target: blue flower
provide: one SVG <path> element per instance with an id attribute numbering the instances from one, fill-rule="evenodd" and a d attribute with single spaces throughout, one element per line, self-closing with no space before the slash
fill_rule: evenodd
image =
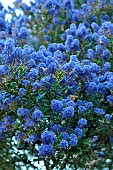
<path id="1" fill-rule="evenodd" d="M 73 37 L 72 35 L 68 35 L 65 42 L 65 46 L 69 48 L 70 48 L 71 44 L 72 43 L 74 38 Z"/>
<path id="2" fill-rule="evenodd" d="M 63 61 L 62 62 L 63 58 L 63 55 L 61 51 L 60 50 L 56 50 L 58 51 L 54 52 L 54 58 L 58 61 L 62 63 Z"/>
<path id="3" fill-rule="evenodd" d="M 20 30 L 19 37 L 21 39 L 28 40 L 28 31 L 26 27 L 22 27 Z"/>
<path id="4" fill-rule="evenodd" d="M 8 38 L 5 43 L 5 47 L 3 51 L 3 55 L 4 53 L 8 54 L 12 54 L 13 50 L 14 50 L 15 44 L 14 40 L 12 38 Z"/>
<path id="5" fill-rule="evenodd" d="M 28 80 L 23 80 L 22 82 L 22 86 L 27 87 L 30 83 L 30 81 Z"/>
<path id="6" fill-rule="evenodd" d="M 24 118 L 28 118 L 30 115 L 30 110 L 25 108 L 18 108 L 17 113 L 18 115 L 24 117 Z"/>
<path id="7" fill-rule="evenodd" d="M 109 15 L 105 14 L 102 15 L 102 20 L 106 21 L 109 20 Z"/>
<path id="8" fill-rule="evenodd" d="M 110 55 L 110 51 L 106 49 L 107 50 L 103 50 L 102 57 L 102 58 L 105 62 L 109 57 Z"/>
<path id="9" fill-rule="evenodd" d="M 106 113 L 105 112 L 103 109 L 98 108 L 94 108 L 94 112 L 98 114 L 98 115 L 102 115 Z"/>
<path id="10" fill-rule="evenodd" d="M 71 100 L 66 102 L 66 106 L 72 106 L 74 109 L 76 106 L 76 104 Z"/>
<path id="11" fill-rule="evenodd" d="M 77 136 L 75 134 L 71 134 L 69 138 L 69 144 L 73 147 L 77 145 L 78 141 Z"/>
<path id="12" fill-rule="evenodd" d="M 47 67 L 45 63 L 41 62 L 40 64 L 39 62 L 38 68 L 38 72 L 41 74 L 45 73 L 47 69 Z"/>
<path id="13" fill-rule="evenodd" d="M 95 46 L 95 52 L 98 56 L 98 54 L 102 54 L 103 52 L 103 46 L 99 44 Z"/>
<path id="14" fill-rule="evenodd" d="M 110 45 L 109 41 L 105 35 L 101 35 L 99 38 L 100 45 L 101 43 L 102 45 L 107 47 L 108 46 Z"/>
<path id="15" fill-rule="evenodd" d="M 15 47 L 13 50 L 12 54 L 13 58 L 13 62 L 14 61 L 19 63 L 22 62 L 22 48 L 20 47 Z"/>
<path id="16" fill-rule="evenodd" d="M 51 109 L 56 112 L 60 112 L 63 108 L 63 104 L 62 101 L 56 100 L 57 99 L 53 99 L 51 102 Z"/>
<path id="17" fill-rule="evenodd" d="M 11 116 L 5 116 L 2 122 L 0 122 L 0 132 L 6 132 L 10 130 L 11 130 L 15 123 L 15 122 L 12 118 Z"/>
<path id="18" fill-rule="evenodd" d="M 57 44 L 55 43 L 50 43 L 48 46 L 48 50 L 53 53 L 53 52 L 57 51 Z"/>
<path id="19" fill-rule="evenodd" d="M 42 31 L 43 33 L 47 33 L 48 31 L 48 29 L 47 28 L 43 28 Z"/>
<path id="20" fill-rule="evenodd" d="M 99 38 L 99 34 L 97 33 L 93 33 L 92 35 L 92 39 L 97 42 L 98 42 Z"/>
<path id="21" fill-rule="evenodd" d="M 39 110 L 35 110 L 32 115 L 32 119 L 35 121 L 36 121 L 43 118 L 43 115 L 41 111 Z"/>
<path id="22" fill-rule="evenodd" d="M 3 8 L 1 1 L 0 4 L 0 10 L 4 9 Z"/>
<path id="23" fill-rule="evenodd" d="M 111 65 L 109 62 L 106 62 L 104 65 L 103 69 L 105 72 L 110 71 Z"/>
<path id="24" fill-rule="evenodd" d="M 74 115 L 74 108 L 71 106 L 64 108 L 62 112 L 61 113 L 62 118 L 67 118 L 65 119 L 72 118 Z"/>
<path id="25" fill-rule="evenodd" d="M 9 71 L 8 66 L 2 65 L 0 65 L 0 76 L 8 75 L 9 73 Z"/>
<path id="26" fill-rule="evenodd" d="M 96 93 L 98 91 L 98 87 L 96 83 L 94 82 L 90 82 L 88 86 L 88 92 L 91 93 Z"/>
<path id="27" fill-rule="evenodd" d="M 30 59 L 27 64 L 28 69 L 35 68 L 36 68 L 36 64 L 34 60 L 32 59 Z"/>
<path id="28" fill-rule="evenodd" d="M 70 61 L 79 62 L 79 61 L 76 55 L 71 55 L 70 57 Z"/>
<path id="29" fill-rule="evenodd" d="M 42 78 L 39 83 L 41 84 L 41 87 L 45 87 L 45 88 L 49 89 L 54 82 L 55 84 L 56 79 L 55 81 L 55 78 L 51 78 L 50 76 L 46 76 Z"/>
<path id="30" fill-rule="evenodd" d="M 54 61 L 55 62 L 52 62 L 48 65 L 47 70 L 49 74 L 55 74 L 55 73 L 58 68 L 58 63 Z"/>
<path id="31" fill-rule="evenodd" d="M 85 118 L 81 118 L 80 120 L 79 118 L 78 125 L 79 128 L 84 128 L 87 124 L 87 120 Z"/>
<path id="32" fill-rule="evenodd" d="M 70 62 L 63 65 L 62 70 L 64 70 L 68 72 L 73 71 L 75 66 L 75 62 L 74 61 L 70 61 Z"/>
<path id="33" fill-rule="evenodd" d="M 82 136 L 82 129 L 81 129 L 77 127 L 74 129 L 74 133 L 77 137 L 81 138 Z"/>
<path id="34" fill-rule="evenodd" d="M 6 27 L 6 25 L 5 21 L 1 16 L 0 19 L 0 31 L 4 31 Z"/>
<path id="35" fill-rule="evenodd" d="M 86 42 L 90 42 L 92 39 L 92 34 L 90 33 L 88 34 L 84 37 L 84 39 Z"/>
<path id="36" fill-rule="evenodd" d="M 113 103 L 113 96 L 112 95 L 108 95 L 110 96 L 107 96 L 107 102 L 111 103 L 112 105 Z"/>
<path id="37" fill-rule="evenodd" d="M 18 32 L 19 32 L 18 28 L 12 28 L 12 36 L 13 38 L 17 38 L 18 36 Z"/>
<path id="38" fill-rule="evenodd" d="M 108 82 L 107 85 L 107 87 L 108 89 L 113 91 L 113 83 L 112 82 Z"/>
<path id="39" fill-rule="evenodd" d="M 98 155 L 100 157 L 104 157 L 105 153 L 103 152 L 99 152 Z"/>
<path id="40" fill-rule="evenodd" d="M 76 31 L 76 36 L 78 39 L 82 39 L 84 35 L 83 36 L 83 32 L 81 28 L 80 30 L 79 27 Z"/>
<path id="41" fill-rule="evenodd" d="M 68 141 L 67 141 L 63 139 L 60 143 L 59 146 L 61 149 L 67 149 L 69 145 L 68 146 Z"/>
<path id="42" fill-rule="evenodd" d="M 69 8 L 69 10 L 72 10 L 74 8 L 74 4 L 72 0 L 64 0 L 63 2 L 63 6 Z"/>
<path id="43" fill-rule="evenodd" d="M 62 134 L 62 138 L 63 140 L 67 140 L 69 138 L 69 134 L 67 132 L 63 132 Z"/>
<path id="44" fill-rule="evenodd" d="M 47 9 L 51 8 L 53 4 L 52 0 L 47 0 L 46 2 L 45 0 L 44 7 L 42 8 L 47 8 Z"/>
<path id="45" fill-rule="evenodd" d="M 20 133 L 19 132 L 17 136 L 15 136 L 15 139 L 18 141 L 24 140 L 26 138 L 26 134 L 23 132 Z"/>
<path id="46" fill-rule="evenodd" d="M 35 128 L 36 124 L 32 119 L 27 120 L 23 125 L 24 129 L 25 130 L 30 130 L 32 127 L 32 129 Z"/>
<path id="47" fill-rule="evenodd" d="M 91 72 L 96 73 L 98 73 L 99 69 L 99 67 L 96 63 L 92 63 L 91 66 Z"/>
<path id="48" fill-rule="evenodd" d="M 32 68 L 28 74 L 28 78 L 32 81 L 35 81 L 37 79 L 38 75 L 38 70 L 34 68 Z"/>
<path id="49" fill-rule="evenodd" d="M 87 102 L 85 105 L 86 109 L 91 109 L 93 106 L 92 102 Z"/>
<path id="50" fill-rule="evenodd" d="M 56 56 L 60 52 L 61 55 L 61 52 L 65 52 L 66 51 L 66 47 L 62 43 L 59 43 L 57 45 L 58 50 L 55 53 Z M 59 51 L 59 50 L 61 50 Z M 60 51 L 62 51 L 60 52 Z"/>
<path id="51" fill-rule="evenodd" d="M 56 140 L 56 137 L 53 131 L 46 131 L 41 134 L 41 139 L 44 144 L 52 144 L 53 145 Z"/>
<path id="52" fill-rule="evenodd" d="M 48 157 L 53 155 L 55 151 L 54 152 L 53 145 L 49 144 L 50 145 L 46 144 L 41 144 L 43 145 L 39 146 L 38 150 L 39 154 L 38 153 L 39 157 L 43 158 L 41 157 L 45 157 L 48 156 Z"/>
<path id="53" fill-rule="evenodd" d="M 25 96 L 26 94 L 26 89 L 24 88 L 20 88 L 18 94 L 20 96 Z"/>
<path id="54" fill-rule="evenodd" d="M 28 143 L 36 143 L 38 141 L 39 137 L 37 134 L 31 134 L 27 139 Z"/>
<path id="55" fill-rule="evenodd" d="M 93 136 L 93 140 L 92 138 L 93 142 L 94 142 L 98 140 L 98 136 Z"/>
<path id="56" fill-rule="evenodd" d="M 32 88 L 33 92 L 37 91 L 41 88 L 41 84 L 39 82 L 35 82 L 32 84 Z"/>
<path id="57" fill-rule="evenodd" d="M 111 121 L 109 120 L 113 117 L 109 114 L 105 114 L 105 116 L 104 116 L 107 121 Z"/>
<path id="58" fill-rule="evenodd" d="M 53 23 L 56 25 L 60 25 L 61 23 L 61 21 L 57 18 L 59 17 L 54 17 L 53 19 Z"/>
<path id="59" fill-rule="evenodd" d="M 4 40 L 1 39 L 1 35 L 2 35 L 0 32 L 0 53 L 1 53 L 5 45 L 5 44 Z"/>
<path id="60" fill-rule="evenodd" d="M 74 39 L 71 44 L 70 48 L 75 51 L 79 51 L 80 49 L 79 45 L 80 43 L 78 39 Z"/>
<path id="61" fill-rule="evenodd" d="M 107 94 L 106 87 L 107 89 L 107 84 L 105 83 L 99 83 L 98 85 L 98 89 L 99 93 L 103 94 Z"/>
<path id="62" fill-rule="evenodd" d="M 78 113 L 84 113 L 82 114 L 86 113 L 86 108 L 83 106 L 78 106 Z"/>
<path id="63" fill-rule="evenodd" d="M 50 35 L 46 35 L 45 38 L 46 41 L 50 41 L 51 40 L 51 36 Z"/>
<path id="64" fill-rule="evenodd" d="M 50 130 L 51 130 L 58 133 L 59 132 L 61 132 L 62 128 L 59 124 L 50 124 L 50 128 L 49 126 Z"/>
<path id="65" fill-rule="evenodd" d="M 91 25 L 92 28 L 94 32 L 98 32 L 99 28 L 100 28 L 97 23 L 93 22 Z"/>

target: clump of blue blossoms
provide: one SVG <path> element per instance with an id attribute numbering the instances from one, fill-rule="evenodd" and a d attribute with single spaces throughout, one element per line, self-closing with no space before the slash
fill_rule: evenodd
<path id="1" fill-rule="evenodd" d="M 68 141 L 67 141 L 63 139 L 60 143 L 59 146 L 61 149 L 67 149 L 68 147 Z"/>
<path id="2" fill-rule="evenodd" d="M 53 155 L 54 154 L 54 150 L 52 145 L 51 144 L 47 145 L 48 144 L 42 144 L 39 148 L 39 154 L 38 152 L 39 157 L 44 158 L 42 157 L 48 156 L 49 157 Z"/>
<path id="3" fill-rule="evenodd" d="M 43 115 L 41 111 L 36 109 L 32 114 L 32 118 L 34 121 L 38 121 L 38 120 L 43 118 Z"/>
<path id="4" fill-rule="evenodd" d="M 108 157 L 112 162 L 113 152 L 112 150 L 113 140 L 113 75 L 113 0 L 105 1 L 107 0 L 77 0 L 75 3 L 75 0 L 39 0 L 31 1 L 29 6 L 20 0 L 14 1 L 14 8 L 10 7 L 6 10 L 0 2 L 0 153 L 3 157 L 0 161 L 1 169 L 4 169 L 4 165 L 12 170 L 16 168 L 23 168 L 16 164 L 21 161 L 28 169 L 29 167 L 37 168 L 29 158 L 28 154 L 38 162 L 43 161 L 45 167 L 42 169 L 65 169 L 69 167 L 72 169 L 92 169 L 96 167 L 102 169 L 108 166 L 112 169 L 111 164 L 106 163 Z M 6 19 L 9 13 L 11 17 L 10 21 Z M 17 150 L 23 150 L 21 157 Z M 16 11 L 22 11 L 18 17 Z M 16 155 L 14 147 L 16 149 Z"/>
<path id="5" fill-rule="evenodd" d="M 21 117 L 26 118 L 30 116 L 30 110 L 25 108 L 18 108 L 17 112 L 18 116 L 23 116 Z"/>
<path id="6" fill-rule="evenodd" d="M 78 127 L 80 128 L 84 128 L 87 124 L 87 120 L 83 118 L 81 118 L 78 122 Z"/>
<path id="7" fill-rule="evenodd" d="M 62 118 L 68 118 L 66 119 L 71 118 L 74 116 L 74 108 L 71 106 L 64 108 L 61 114 Z"/>
<path id="8" fill-rule="evenodd" d="M 46 131 L 41 134 L 41 139 L 44 144 L 54 144 L 55 140 L 56 142 L 56 137 L 54 133 L 55 132 L 50 131 Z"/>
<path id="9" fill-rule="evenodd" d="M 58 112 L 59 112 L 63 109 L 63 105 L 62 101 L 59 101 L 55 99 L 53 99 L 51 103 L 51 107 L 53 111 Z"/>

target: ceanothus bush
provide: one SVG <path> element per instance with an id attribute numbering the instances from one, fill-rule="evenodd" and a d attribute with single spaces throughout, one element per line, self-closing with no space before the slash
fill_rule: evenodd
<path id="1" fill-rule="evenodd" d="M 31 159 L 29 161 L 29 155 L 33 157 L 33 160 L 39 163 L 43 161 L 45 167 L 42 168 L 49 170 L 56 168 L 62 170 L 70 167 L 72 169 L 84 168 L 93 169 L 94 167 L 105 168 L 106 164 L 105 159 L 113 157 L 112 144 L 113 146 L 113 60 L 113 4 L 112 0 L 108 1 L 104 0 L 93 0 L 81 1 L 67 0 L 40 0 L 31 1 L 29 7 L 20 0 L 14 1 L 14 8 L 9 7 L 6 11 L 0 2 L 0 153 L 3 157 L 0 162 L 1 168 L 4 169 L 10 168 L 11 170 L 23 167 L 16 163 L 21 162 L 27 167 L 37 168 Z M 5 20 L 6 13 L 12 15 L 10 22 Z M 16 17 L 16 9 L 21 10 L 22 14 Z M 19 150 L 23 151 L 23 154 L 20 156 Z M 113 168 L 110 163 L 109 168 Z"/>

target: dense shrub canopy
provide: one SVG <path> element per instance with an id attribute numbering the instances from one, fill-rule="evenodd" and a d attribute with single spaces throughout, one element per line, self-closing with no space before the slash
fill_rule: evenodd
<path id="1" fill-rule="evenodd" d="M 18 166 L 21 161 L 27 168 L 30 167 L 36 168 L 34 162 L 44 162 L 43 170 L 45 165 L 46 170 L 57 169 L 63 170 L 70 167 L 72 169 L 85 168 L 92 169 L 96 166 L 101 169 L 108 166 L 112 170 L 112 163 L 113 153 L 112 149 L 113 137 L 113 0 L 89 0 L 85 1 L 67 0 L 39 0 L 31 1 L 30 6 L 28 6 L 20 0 L 14 1 L 14 8 L 8 7 L 7 11 L 0 2 L 0 156 L 2 159 L 0 160 L 1 170 L 4 170 L 8 168 L 12 170 L 17 168 L 22 169 L 22 165 Z M 12 16 L 10 21 L 6 21 L 5 16 L 10 14 Z M 21 12 L 18 17 L 16 12 L 17 8 Z M 112 162 L 106 165 L 106 159 Z M 29 159 L 30 156 L 33 160 Z"/>

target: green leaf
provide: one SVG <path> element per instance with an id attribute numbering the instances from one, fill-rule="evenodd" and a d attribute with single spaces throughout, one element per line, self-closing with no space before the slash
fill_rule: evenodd
<path id="1" fill-rule="evenodd" d="M 55 141 L 55 146 L 57 146 L 57 145 L 62 139 L 62 134 L 60 134 L 57 138 L 56 143 Z"/>
<path id="2" fill-rule="evenodd" d="M 85 135 L 88 130 L 88 128 L 85 128 L 83 131 L 83 136 L 85 136 Z"/>
<path id="3" fill-rule="evenodd" d="M 36 98 L 36 102 L 37 102 L 43 97 L 46 95 L 46 92 L 44 93 L 40 96 L 37 96 Z"/>
<path id="4" fill-rule="evenodd" d="M 90 141 L 90 138 L 88 138 L 82 141 L 82 143 L 86 145 L 89 145 Z"/>

